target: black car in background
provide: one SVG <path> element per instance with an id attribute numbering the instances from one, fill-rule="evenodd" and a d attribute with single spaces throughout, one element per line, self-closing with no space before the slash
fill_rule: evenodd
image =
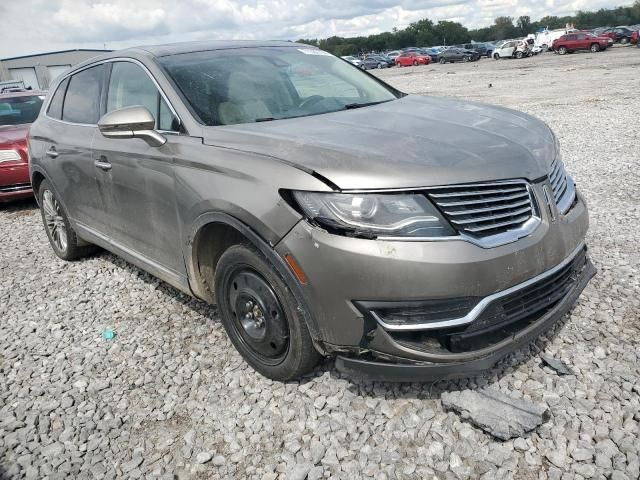
<path id="1" fill-rule="evenodd" d="M 480 57 L 479 53 L 473 50 L 469 50 L 455 47 L 452 47 L 442 51 L 438 56 L 438 62 L 442 64 L 448 63 L 461 62 L 477 61 Z"/>
<path id="2" fill-rule="evenodd" d="M 494 48 L 495 50 L 495 45 L 487 42 L 485 43 L 470 43 L 459 45 L 454 46 L 458 48 L 475 51 L 481 56 L 485 56 L 491 58 Z"/>
<path id="3" fill-rule="evenodd" d="M 363 56 L 362 60 L 362 64 L 361 68 L 365 70 L 376 68 L 381 69 L 390 67 L 394 65 L 394 60 L 387 56 L 374 54 Z"/>

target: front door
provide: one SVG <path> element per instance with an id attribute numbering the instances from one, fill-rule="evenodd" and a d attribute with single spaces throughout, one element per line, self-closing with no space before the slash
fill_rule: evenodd
<path id="1" fill-rule="evenodd" d="M 107 138 L 97 133 L 93 142 L 93 156 L 97 168 L 96 173 L 98 194 L 106 206 L 110 230 L 110 238 L 116 246 L 159 267 L 177 273 L 184 272 L 176 208 L 173 161 L 175 142 L 180 140 L 177 131 L 176 118 L 168 106 L 150 75 L 141 65 L 128 61 L 120 61 L 111 63 L 111 71 L 106 92 L 106 113 L 129 106 L 143 105 L 156 117 L 156 129 L 166 131 L 167 143 L 160 147 L 152 147 L 140 138 L 120 139 Z"/>

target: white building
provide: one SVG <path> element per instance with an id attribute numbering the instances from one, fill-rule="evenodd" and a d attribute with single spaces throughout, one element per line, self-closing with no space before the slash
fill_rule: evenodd
<path id="1" fill-rule="evenodd" d="M 14 80 L 23 82 L 25 87 L 30 87 L 36 90 L 47 90 L 52 82 L 62 73 L 72 66 L 99 54 L 110 50 L 87 49 L 75 49 L 8 58 L 0 60 L 0 82 Z"/>

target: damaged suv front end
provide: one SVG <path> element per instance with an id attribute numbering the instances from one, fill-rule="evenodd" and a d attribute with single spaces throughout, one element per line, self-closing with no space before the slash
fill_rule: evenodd
<path id="1" fill-rule="evenodd" d="M 585 238 L 588 227 L 588 213 L 584 199 L 565 170 L 557 140 L 548 129 L 554 148 L 547 174 L 532 179 L 516 178 L 421 187 L 378 189 L 343 189 L 338 192 L 292 192 L 289 201 L 304 217 L 276 247 L 281 254 L 293 256 L 303 268 L 307 281 L 304 290 L 320 326 L 321 350 L 337 355 L 337 369 L 385 381 L 410 381 L 469 376 L 489 368 L 511 352 L 534 340 L 567 313 L 596 271 L 588 257 Z"/>

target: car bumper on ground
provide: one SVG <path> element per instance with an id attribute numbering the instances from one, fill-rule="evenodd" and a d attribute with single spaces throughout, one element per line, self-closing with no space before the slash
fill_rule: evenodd
<path id="1" fill-rule="evenodd" d="M 277 246 L 280 255 L 290 254 L 297 260 L 308 280 L 302 291 L 316 321 L 311 333 L 325 352 L 341 354 L 338 365 L 350 369 L 373 362 L 387 366 L 413 362 L 408 371 L 434 370 L 431 375 L 440 376 L 486 368 L 522 343 L 515 338 L 534 338 L 541 325 L 551 324 L 561 315 L 562 305 L 572 303 L 594 272 L 585 252 L 584 240 L 588 226 L 587 207 L 578 193 L 576 202 L 568 212 L 553 219 L 546 213 L 541 213 L 541 222 L 533 232 L 515 242 L 492 248 L 485 248 L 463 240 L 441 241 L 385 241 L 351 238 L 330 234 L 301 220 Z M 501 303 L 484 300 L 484 308 L 490 318 L 475 317 L 468 312 L 485 299 L 500 298 L 500 292 L 509 292 L 534 279 L 543 280 L 578 254 L 582 254 L 583 264 L 579 273 L 570 272 L 572 281 L 563 276 L 564 296 L 521 319 L 498 318 L 496 309 L 505 308 Z M 447 324 L 439 322 L 437 327 L 415 328 L 416 321 L 409 315 L 433 315 L 420 309 L 426 305 L 430 308 L 442 308 L 461 313 L 454 318 L 466 318 L 467 322 Z M 491 329 L 504 324 L 519 327 L 505 339 L 491 333 Z M 388 312 L 407 324 L 403 330 L 385 321 L 381 311 Z M 545 181 L 531 185 L 540 205 Z M 482 336 L 476 319 L 489 325 L 487 339 L 477 340 Z"/>
<path id="2" fill-rule="evenodd" d="M 28 164 L 16 164 L 8 165 L 0 165 L 0 202 L 7 202 L 33 196 L 33 193 L 29 177 L 29 169 Z"/>

